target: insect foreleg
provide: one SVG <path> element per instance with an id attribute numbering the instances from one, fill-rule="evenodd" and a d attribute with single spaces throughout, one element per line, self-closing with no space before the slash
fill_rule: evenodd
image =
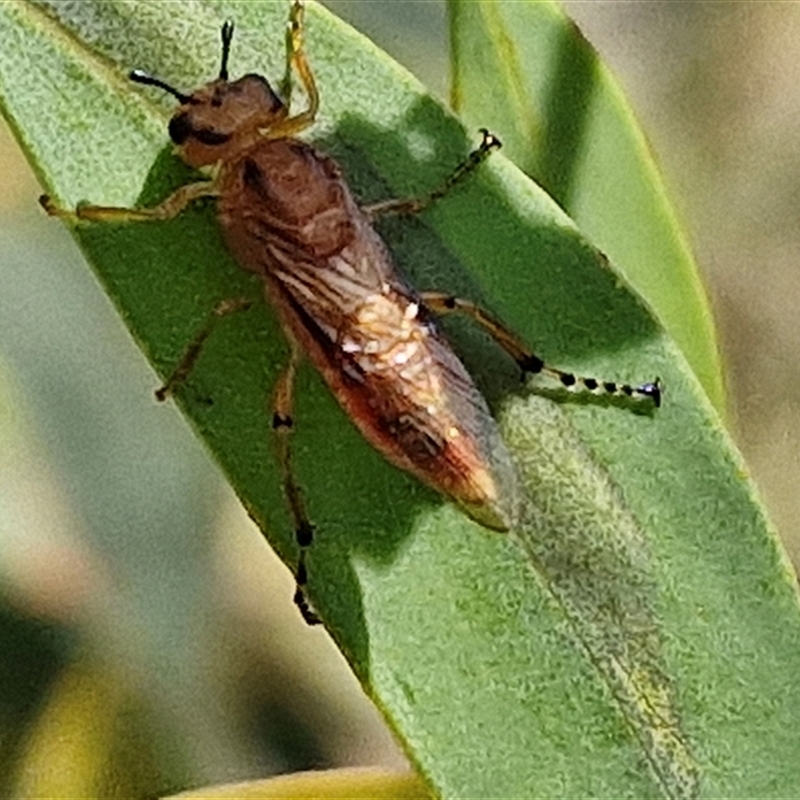
<path id="1" fill-rule="evenodd" d="M 295 575 L 296 583 L 294 601 L 307 624 L 312 625 L 322 622 L 311 607 L 305 589 L 307 582 L 306 553 L 313 540 L 313 529 L 305 509 L 300 488 L 295 477 L 292 465 L 290 435 L 294 426 L 293 413 L 294 385 L 296 370 L 300 357 L 297 347 L 293 345 L 290 361 L 279 377 L 275 389 L 272 424 L 277 436 L 278 455 L 282 472 L 283 486 L 295 528 L 295 535 L 299 551 L 297 566 Z"/>
<path id="2" fill-rule="evenodd" d="M 217 192 L 214 181 L 201 181 L 181 186 L 158 205 L 148 208 L 134 208 L 82 205 L 73 210 L 58 207 L 48 195 L 41 195 L 40 203 L 48 214 L 74 223 L 82 221 L 99 222 L 127 222 L 161 220 L 168 220 L 177 216 L 191 203 L 203 197 L 216 196 Z"/>
<path id="3" fill-rule="evenodd" d="M 206 324 L 189 344 L 178 363 L 163 386 L 155 392 L 156 397 L 160 402 L 166 400 L 178 386 L 185 382 L 195 365 L 204 344 L 221 318 L 233 313 L 251 308 L 252 300 L 245 298 L 234 298 L 222 301 L 216 305 Z"/>
<path id="4" fill-rule="evenodd" d="M 637 397 L 649 399 L 657 408 L 661 404 L 661 387 L 658 379 L 635 387 L 630 385 L 588 377 L 583 377 L 549 366 L 506 326 L 471 301 L 443 293 L 433 292 L 423 292 L 421 296 L 424 303 L 434 313 L 442 315 L 457 312 L 467 315 L 488 332 L 503 349 L 516 361 L 523 373 L 544 374 L 556 380 L 565 388 L 572 391 L 582 389 L 592 393 L 624 397 Z"/>
<path id="5" fill-rule="evenodd" d="M 389 213 L 396 214 L 416 214 L 443 197 L 453 188 L 479 167 L 493 151 L 501 147 L 501 141 L 486 129 L 480 129 L 483 137 L 481 144 L 467 156 L 441 185 L 423 197 L 419 198 L 394 199 L 365 206 L 363 210 L 373 219 L 381 215 Z"/>
<path id="6" fill-rule="evenodd" d="M 284 77 L 281 83 L 281 95 L 286 106 L 290 107 L 292 90 L 292 71 L 296 72 L 307 95 L 308 109 L 287 119 L 271 128 L 268 133 L 269 138 L 279 138 L 295 135 L 313 123 L 319 107 L 319 95 L 314 76 L 306 56 L 304 45 L 304 19 L 305 7 L 302 0 L 294 0 L 291 10 L 286 35 L 286 65 Z"/>

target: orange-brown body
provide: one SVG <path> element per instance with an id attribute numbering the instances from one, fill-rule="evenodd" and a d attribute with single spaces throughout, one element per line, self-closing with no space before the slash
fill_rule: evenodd
<path id="1" fill-rule="evenodd" d="M 260 275 L 288 336 L 309 356 L 348 415 L 368 440 L 393 463 L 458 502 L 474 518 L 488 527 L 505 531 L 513 523 L 517 474 L 483 397 L 441 333 L 414 289 L 398 274 L 385 245 L 352 195 L 337 164 L 312 146 L 290 136 L 276 136 L 287 110 L 262 77 L 251 75 L 232 83 L 219 79 L 195 93 L 175 114 L 169 129 L 185 160 L 196 167 L 215 162 L 218 170 L 215 180 L 219 218 L 229 248 L 243 268 Z"/>
<path id="2" fill-rule="evenodd" d="M 392 462 L 462 504 L 477 519 L 495 529 L 510 525 L 509 512 L 501 508 L 498 460 L 511 464 L 488 408 L 462 364 L 441 335 L 414 290 L 397 273 L 385 245 L 354 200 L 334 161 L 294 138 L 259 142 L 225 167 L 220 179 L 219 216 L 228 245 L 242 266 L 264 278 L 267 292 L 286 330 L 316 366 L 339 402 L 367 439 Z"/>

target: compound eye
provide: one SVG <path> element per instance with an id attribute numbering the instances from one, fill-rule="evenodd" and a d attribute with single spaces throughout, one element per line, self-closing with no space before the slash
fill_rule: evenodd
<path id="1" fill-rule="evenodd" d="M 231 137 L 229 134 L 221 133 L 208 128 L 199 128 L 194 130 L 191 135 L 202 144 L 210 146 L 215 146 L 223 144 L 229 141 Z"/>
<path id="2" fill-rule="evenodd" d="M 230 134 L 222 133 L 208 127 L 197 127 L 193 125 L 187 112 L 177 114 L 171 119 L 168 128 L 170 137 L 176 145 L 184 145 L 190 138 L 204 145 L 213 147 L 224 144 L 230 140 Z"/>
<path id="3" fill-rule="evenodd" d="M 169 135 L 171 139 L 175 144 L 180 145 L 184 143 L 192 134 L 193 130 L 191 123 L 188 118 L 188 114 L 185 112 L 177 115 L 172 118 L 169 123 L 168 128 Z"/>

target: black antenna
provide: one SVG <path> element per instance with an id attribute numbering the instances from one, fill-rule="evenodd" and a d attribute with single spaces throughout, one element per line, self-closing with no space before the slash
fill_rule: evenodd
<path id="1" fill-rule="evenodd" d="M 231 43 L 234 31 L 234 23 L 230 20 L 226 20 L 223 25 L 221 30 L 222 46 L 222 57 L 219 75 L 219 80 L 228 81 L 228 61 Z"/>
<path id="2" fill-rule="evenodd" d="M 129 74 L 129 79 L 136 82 L 157 87 L 167 92 L 173 96 L 182 104 L 186 104 L 191 102 L 191 98 L 157 78 L 139 69 L 134 69 Z"/>

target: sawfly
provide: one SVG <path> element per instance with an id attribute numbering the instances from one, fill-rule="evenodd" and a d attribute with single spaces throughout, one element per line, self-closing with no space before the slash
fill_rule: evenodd
<path id="1" fill-rule="evenodd" d="M 293 425 L 293 384 L 298 362 L 305 355 L 319 371 L 333 394 L 365 438 L 391 462 L 454 501 L 471 517 L 487 528 L 503 532 L 514 526 L 522 492 L 514 464 L 486 402 L 467 371 L 437 327 L 436 316 L 459 311 L 475 320 L 514 358 L 524 373 L 547 373 L 566 388 L 645 399 L 659 406 L 659 381 L 635 386 L 581 377 L 547 366 L 509 329 L 473 303 L 446 293 L 416 291 L 398 272 L 372 221 L 381 214 L 416 213 L 436 201 L 477 168 L 500 142 L 486 130 L 481 143 L 440 186 L 423 198 L 359 205 L 335 161 L 297 136 L 313 124 L 319 105 L 318 89 L 303 46 L 303 3 L 294 0 L 287 30 L 287 77 L 279 95 L 262 75 L 251 74 L 229 81 L 228 64 L 234 27 L 230 21 L 221 26 L 222 54 L 218 77 L 189 95 L 138 69 L 130 73 L 131 80 L 166 91 L 180 103 L 169 123 L 169 135 L 181 158 L 191 167 L 207 169 L 211 178 L 184 185 L 155 207 L 130 209 L 95 206 L 61 209 L 45 196 L 41 200 L 48 213 L 73 221 L 126 222 L 172 219 L 199 198 L 213 197 L 226 244 L 242 268 L 258 275 L 291 345 L 291 358 L 276 383 L 272 425 L 278 437 L 284 489 L 295 527 L 298 549 L 295 601 L 307 622 L 319 622 L 306 596 L 307 573 L 304 556 L 314 534 L 292 469 L 289 435 Z M 187 379 L 216 320 L 249 305 L 245 300 L 224 300 L 214 309 L 208 324 L 193 340 L 158 395 L 162 401 Z M 307 97 L 305 110 L 291 114 L 291 73 L 297 75 Z"/>

